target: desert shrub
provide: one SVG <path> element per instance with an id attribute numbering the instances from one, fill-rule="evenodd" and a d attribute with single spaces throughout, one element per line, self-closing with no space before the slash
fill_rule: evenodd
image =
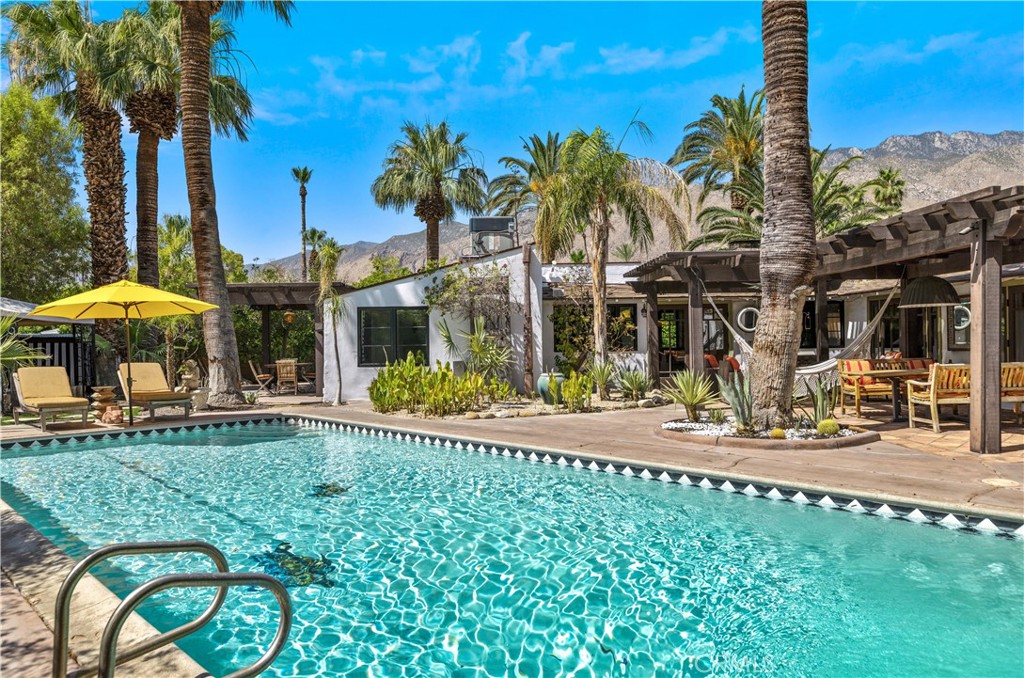
<path id="1" fill-rule="evenodd" d="M 718 376 L 719 388 L 721 395 L 730 406 L 734 417 L 737 433 L 751 433 L 753 420 L 752 407 L 752 397 L 750 383 L 741 373 L 736 373 L 732 379 L 725 380 Z"/>
<path id="2" fill-rule="evenodd" d="M 589 375 L 596 386 L 600 398 L 607 400 L 609 397 L 609 391 L 615 375 L 615 366 L 609 361 L 601 363 L 595 363 L 589 370 Z"/>
<path id="3" fill-rule="evenodd" d="M 405 360 L 390 363 L 380 370 L 369 386 L 368 392 L 374 411 L 385 413 L 407 410 L 411 413 L 421 412 L 428 416 L 445 416 L 463 413 L 473 408 L 482 406 L 485 401 L 495 402 L 509 399 L 513 393 L 511 385 L 493 376 L 488 382 L 480 373 L 470 372 L 457 377 L 450 364 L 437 362 L 433 370 L 422 364 L 411 352 Z"/>
<path id="4" fill-rule="evenodd" d="M 562 385 L 561 392 L 562 402 L 569 412 L 581 412 L 589 409 L 594 385 L 590 376 L 573 371 Z"/>
<path id="5" fill-rule="evenodd" d="M 685 408 L 689 420 L 695 422 L 699 420 L 700 409 L 712 403 L 716 400 L 712 383 L 709 377 L 691 371 L 675 372 L 671 378 L 669 386 L 665 388 L 665 395 L 675 403 L 681 405 Z"/>
<path id="6" fill-rule="evenodd" d="M 652 388 L 653 382 L 650 376 L 644 370 L 630 369 L 618 371 L 617 380 L 620 388 L 623 392 L 624 396 L 635 401 L 644 398 L 649 390 Z"/>
<path id="7" fill-rule="evenodd" d="M 725 424 L 727 420 L 727 417 L 724 410 L 717 408 L 708 410 L 709 418 L 712 424 L 719 425 Z"/>

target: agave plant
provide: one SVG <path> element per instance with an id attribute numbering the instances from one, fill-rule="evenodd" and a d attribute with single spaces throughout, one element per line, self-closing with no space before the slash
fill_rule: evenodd
<path id="1" fill-rule="evenodd" d="M 737 432 L 743 434 L 752 432 L 753 423 L 752 396 L 749 380 L 745 379 L 742 373 L 736 373 L 732 379 L 726 380 L 719 376 L 718 381 L 720 393 L 732 409 Z"/>
<path id="2" fill-rule="evenodd" d="M 589 375 L 593 381 L 597 388 L 599 397 L 604 400 L 609 399 L 609 395 L 610 387 L 615 375 L 615 366 L 609 361 L 593 364 L 589 370 Z"/>
<path id="3" fill-rule="evenodd" d="M 617 378 L 620 387 L 626 397 L 636 401 L 644 398 L 653 385 L 653 381 L 649 375 L 643 370 L 629 369 L 627 370 L 619 370 Z"/>
<path id="4" fill-rule="evenodd" d="M 800 407 L 815 426 L 823 421 L 834 418 L 834 410 L 838 400 L 839 390 L 836 385 L 823 376 L 818 376 L 814 381 L 804 377 L 803 384 L 807 399 L 811 402 L 809 411 L 801 403 Z"/>
<path id="5" fill-rule="evenodd" d="M 23 366 L 33 365 L 36 360 L 48 358 L 48 355 L 30 347 L 12 331 L 17 319 L 12 316 L 0 317 L 0 366 L 13 370 Z"/>
<path id="6" fill-rule="evenodd" d="M 474 319 L 472 332 L 459 332 L 466 345 L 465 351 L 460 348 L 446 320 L 441 320 L 437 327 L 449 355 L 464 362 L 468 372 L 481 375 L 484 379 L 503 378 L 511 360 L 511 352 L 509 348 L 502 345 L 486 331 L 485 320 L 481 315 Z"/>
<path id="7" fill-rule="evenodd" d="M 707 376 L 690 371 L 675 372 L 670 380 L 670 384 L 665 390 L 665 394 L 675 403 L 681 405 L 685 408 L 689 420 L 695 422 L 699 420 L 699 410 L 715 401 L 714 388 L 711 379 Z"/>

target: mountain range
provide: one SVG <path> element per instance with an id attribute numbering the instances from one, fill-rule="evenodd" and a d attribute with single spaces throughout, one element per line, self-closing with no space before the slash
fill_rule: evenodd
<path id="1" fill-rule="evenodd" d="M 828 161 L 834 164 L 853 156 L 862 157 L 843 178 L 852 182 L 865 181 L 875 176 L 882 167 L 894 167 L 900 169 L 906 183 L 903 208 L 909 210 L 988 186 L 1020 184 L 1024 179 L 1024 131 L 1005 131 L 995 134 L 962 131 L 950 134 L 939 132 L 891 136 L 872 148 L 843 147 L 831 149 Z M 371 272 L 371 258 L 376 255 L 397 257 L 401 264 L 413 270 L 422 266 L 425 259 L 425 231 L 420 231 L 394 236 L 382 242 L 360 241 L 346 245 L 338 263 L 337 275 L 339 280 L 355 282 Z M 454 221 L 440 225 L 440 255 L 449 261 L 458 259 L 470 246 L 468 224 Z M 641 258 L 649 258 L 674 248 L 664 228 L 657 229 L 654 241 Z M 301 269 L 300 254 L 263 264 L 277 267 L 296 280 Z M 521 238 L 529 239 L 535 215 L 528 210 L 519 214 L 518 225 Z M 611 249 L 628 240 L 627 230 L 618 223 L 611 236 Z"/>

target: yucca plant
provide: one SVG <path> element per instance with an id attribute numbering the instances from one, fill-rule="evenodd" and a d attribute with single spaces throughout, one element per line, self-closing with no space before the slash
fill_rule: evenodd
<path id="1" fill-rule="evenodd" d="M 597 388 L 599 399 L 608 400 L 610 395 L 610 387 L 615 375 L 615 366 L 609 361 L 592 364 L 589 370 L 589 375 L 593 381 Z"/>
<path id="2" fill-rule="evenodd" d="M 750 382 L 740 373 L 736 373 L 732 379 L 726 380 L 721 377 L 717 377 L 721 395 L 732 409 L 737 432 L 743 434 L 752 432 L 753 417 L 752 396 Z"/>
<path id="3" fill-rule="evenodd" d="M 633 369 L 619 370 L 617 378 L 619 385 L 623 392 L 624 396 L 633 400 L 637 401 L 645 397 L 648 391 L 652 388 L 653 382 L 651 378 L 645 371 Z"/>
<path id="4" fill-rule="evenodd" d="M 692 371 L 674 372 L 670 381 L 670 385 L 665 388 L 665 395 L 675 403 L 683 406 L 686 410 L 688 419 L 693 422 L 698 422 L 700 409 L 716 401 L 712 380 L 707 376 L 698 374 Z"/>

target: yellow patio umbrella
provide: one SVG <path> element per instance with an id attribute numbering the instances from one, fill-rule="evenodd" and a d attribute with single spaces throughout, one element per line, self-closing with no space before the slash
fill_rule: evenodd
<path id="1" fill-rule="evenodd" d="M 43 315 L 74 319 L 124 319 L 127 350 L 127 367 L 129 426 L 133 425 L 132 401 L 131 346 L 129 320 L 188 314 L 199 314 L 218 307 L 212 304 L 133 282 L 125 280 L 36 307 L 28 316 Z"/>

